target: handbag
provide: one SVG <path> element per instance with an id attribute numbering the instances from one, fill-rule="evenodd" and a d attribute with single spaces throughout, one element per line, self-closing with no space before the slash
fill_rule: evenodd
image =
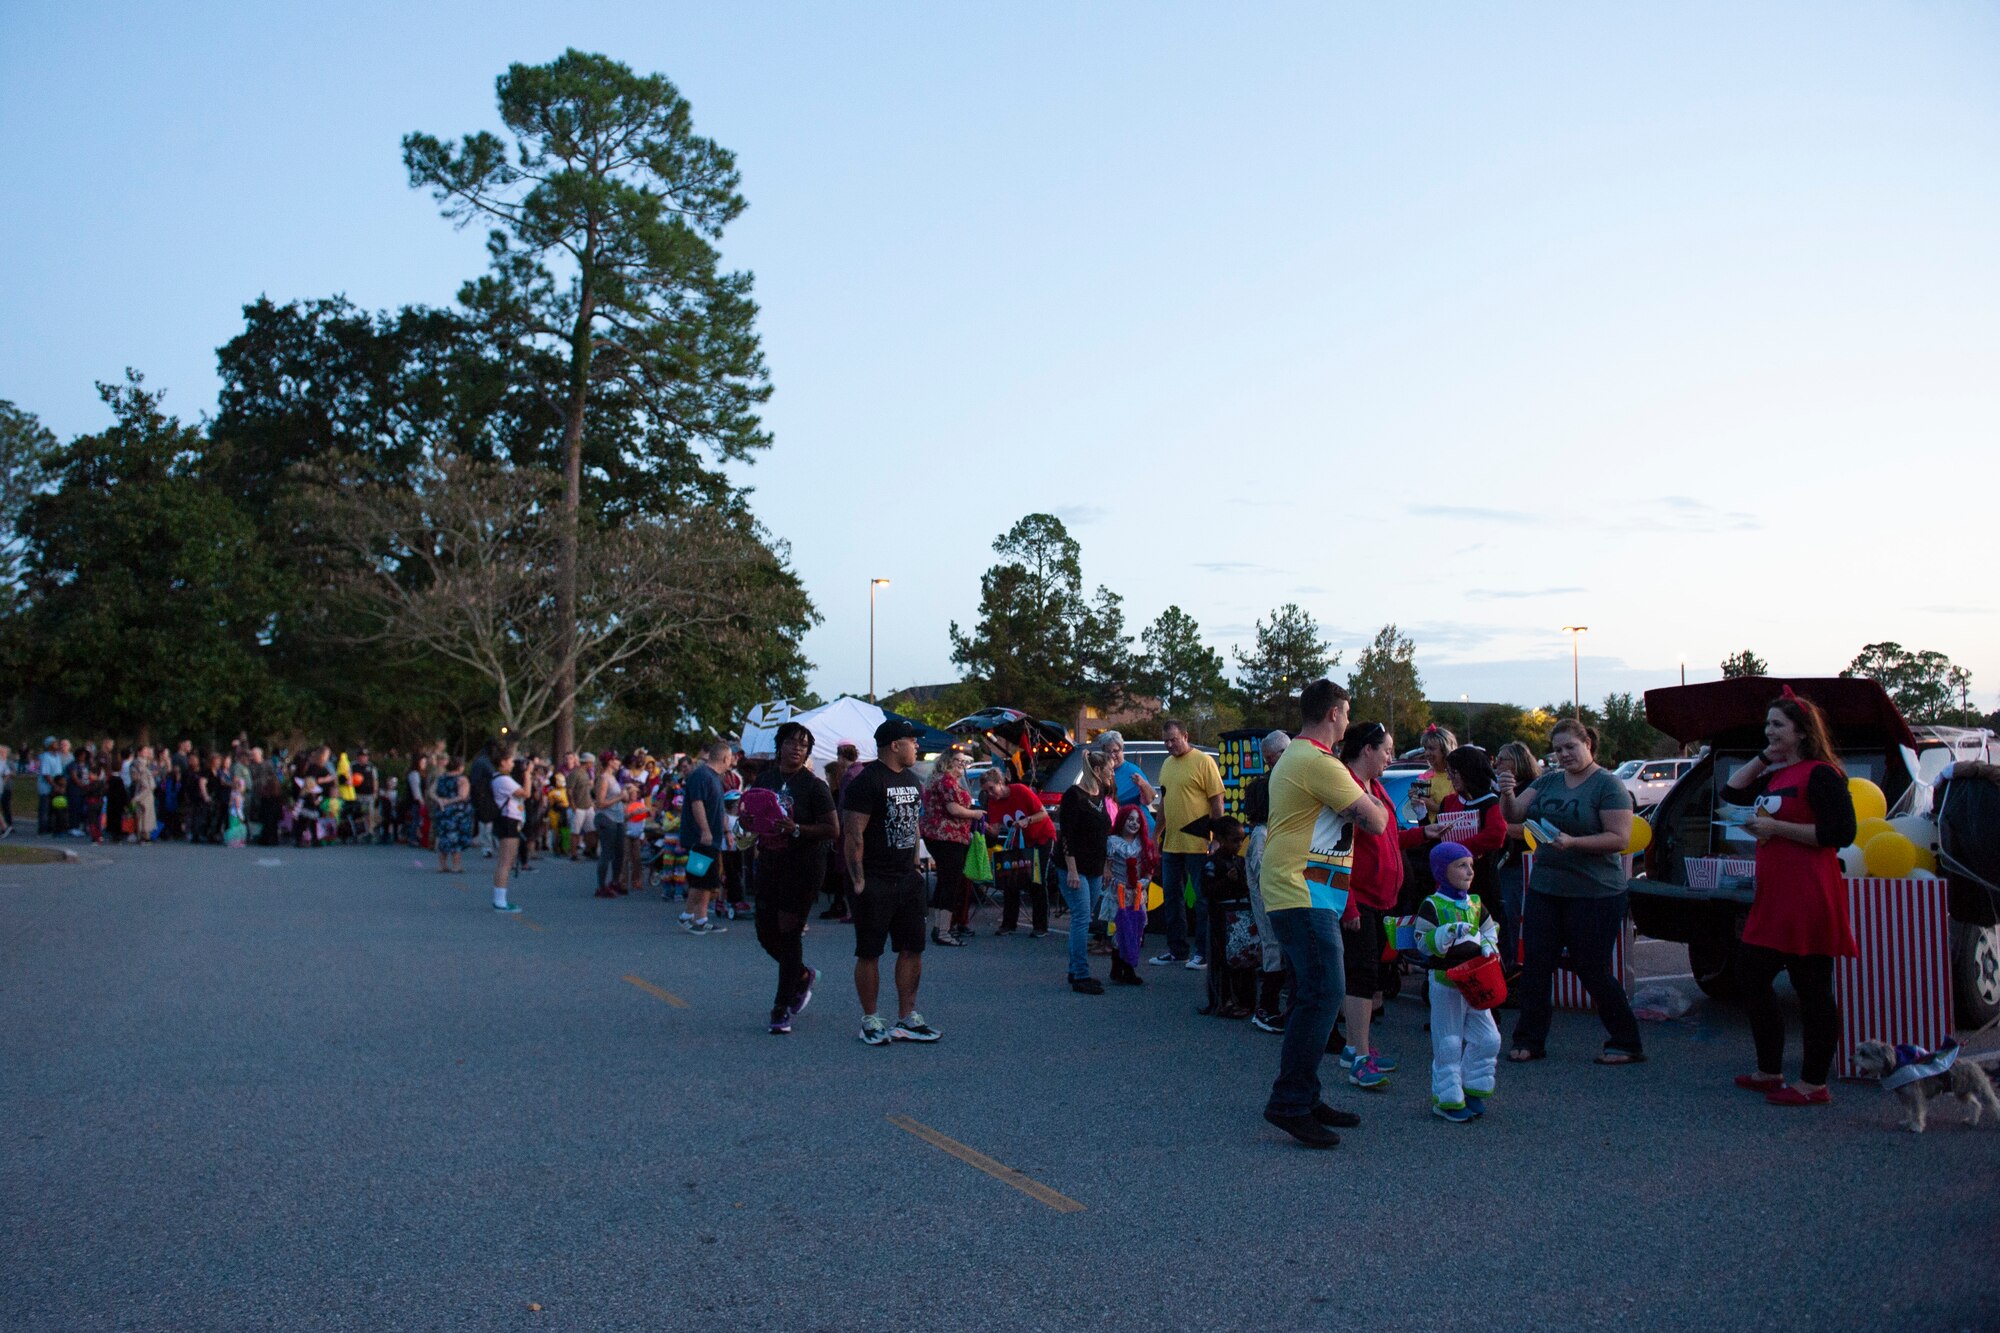
<path id="1" fill-rule="evenodd" d="M 994 874 L 990 853 L 984 834 L 975 832 L 968 845 L 964 875 L 969 882 L 985 885 L 994 883 Z"/>

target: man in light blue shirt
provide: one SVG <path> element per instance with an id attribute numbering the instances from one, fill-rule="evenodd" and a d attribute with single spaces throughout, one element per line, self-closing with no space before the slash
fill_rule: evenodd
<path id="1" fill-rule="evenodd" d="M 44 746 L 37 763 L 37 781 L 38 803 L 37 833 L 46 836 L 53 831 L 51 799 L 53 791 L 52 779 L 63 776 L 69 762 L 67 756 L 59 753 L 57 737 L 50 736 L 45 739 Z"/>

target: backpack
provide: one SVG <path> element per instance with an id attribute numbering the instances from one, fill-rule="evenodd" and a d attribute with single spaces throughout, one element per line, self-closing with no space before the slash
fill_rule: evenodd
<path id="1" fill-rule="evenodd" d="M 739 801 L 738 817 L 743 828 L 759 838 L 777 835 L 789 815 L 777 791 L 762 787 L 752 787 L 744 791 Z"/>

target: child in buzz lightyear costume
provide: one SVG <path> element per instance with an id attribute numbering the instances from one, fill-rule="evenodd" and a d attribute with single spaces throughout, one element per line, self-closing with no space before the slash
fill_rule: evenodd
<path id="1" fill-rule="evenodd" d="M 1469 893 L 1475 871 L 1472 853 L 1459 842 L 1441 842 L 1430 851 L 1430 868 L 1440 891 L 1422 900 L 1414 922 L 1416 942 L 1428 969 L 1432 1046 L 1433 1114 L 1459 1124 L 1483 1115 L 1484 1100 L 1492 1094 L 1501 1039 L 1491 1012 L 1471 1007 L 1445 973 L 1451 967 L 1498 951 L 1498 926 L 1476 896 Z"/>

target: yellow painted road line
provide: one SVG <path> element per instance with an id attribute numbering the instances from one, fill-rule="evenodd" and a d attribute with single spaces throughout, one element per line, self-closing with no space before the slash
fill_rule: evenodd
<path id="1" fill-rule="evenodd" d="M 627 974 L 623 980 L 648 993 L 676 1008 L 685 1009 L 690 1007 L 686 1001 L 674 994 L 651 984 L 636 976 Z"/>
<path id="2" fill-rule="evenodd" d="M 544 926 L 530 919 L 524 914 L 515 914 L 515 919 L 519 920 L 522 924 L 533 930 L 540 932 L 545 930 Z"/>
<path id="3" fill-rule="evenodd" d="M 1071 1213 L 1086 1210 L 1084 1205 L 981 1153 L 976 1150 L 906 1116 L 891 1114 L 885 1117 L 889 1122 L 998 1180 L 1026 1194 L 1058 1212 Z"/>

